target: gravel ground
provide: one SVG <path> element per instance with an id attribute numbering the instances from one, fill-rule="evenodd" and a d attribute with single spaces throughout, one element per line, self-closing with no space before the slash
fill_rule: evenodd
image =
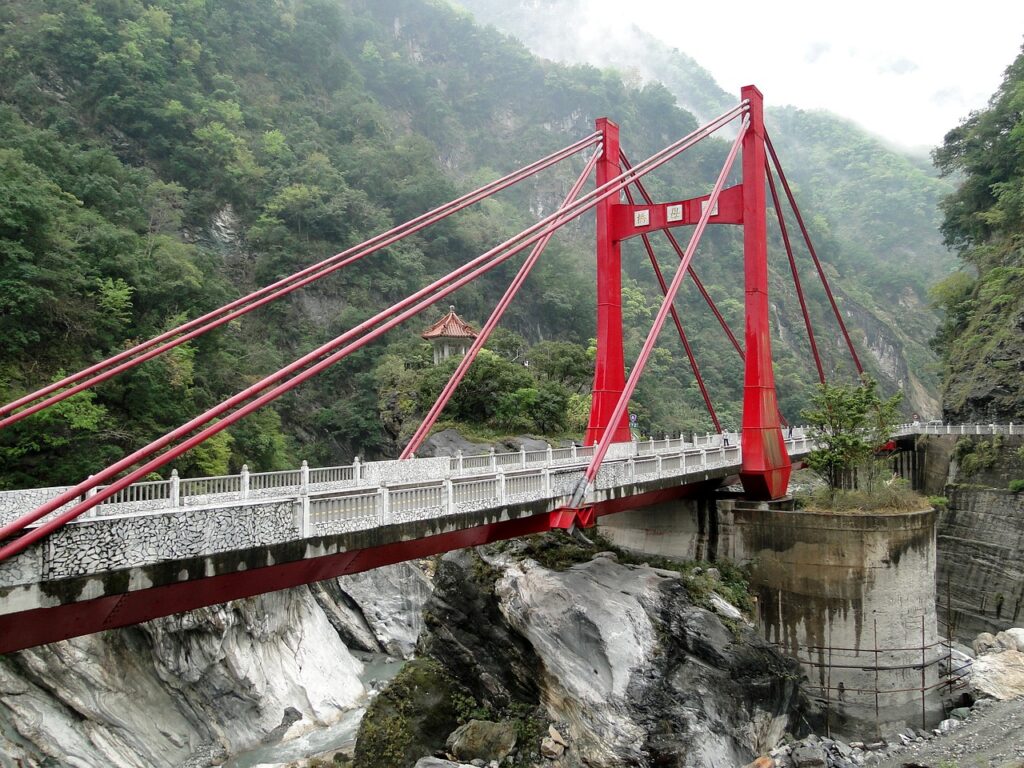
<path id="1" fill-rule="evenodd" d="M 969 717 L 958 727 L 948 733 L 920 743 L 912 743 L 897 750 L 890 749 L 876 761 L 873 756 L 864 764 L 881 768 L 1024 768 L 1024 698 L 1011 701 L 997 702 L 989 699 L 976 702 Z"/>

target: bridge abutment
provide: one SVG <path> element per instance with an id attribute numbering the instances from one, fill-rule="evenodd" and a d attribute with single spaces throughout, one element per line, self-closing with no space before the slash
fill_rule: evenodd
<path id="1" fill-rule="evenodd" d="M 680 501 L 602 518 L 601 531 L 618 546 L 653 555 L 712 561 L 720 557 L 750 566 L 751 590 L 756 600 L 755 619 L 764 638 L 800 660 L 807 675 L 809 692 L 820 699 L 830 731 L 853 737 L 892 734 L 905 724 L 930 728 L 942 717 L 939 662 L 947 657 L 945 646 L 939 644 L 935 609 L 936 517 L 934 510 L 909 513 L 873 514 L 814 513 L 795 509 L 791 499 L 754 503 L 730 495 Z"/>

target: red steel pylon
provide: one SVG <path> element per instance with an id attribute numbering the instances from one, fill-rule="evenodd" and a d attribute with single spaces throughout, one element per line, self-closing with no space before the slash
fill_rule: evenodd
<path id="1" fill-rule="evenodd" d="M 781 430 L 774 379 L 769 323 L 766 204 L 766 159 L 762 93 L 752 85 L 742 88 L 741 97 L 749 106 L 750 126 L 742 145 L 745 308 L 745 370 L 741 444 L 742 450 L 741 481 L 748 497 L 763 500 L 780 498 L 786 493 L 791 470 L 791 464 Z"/>

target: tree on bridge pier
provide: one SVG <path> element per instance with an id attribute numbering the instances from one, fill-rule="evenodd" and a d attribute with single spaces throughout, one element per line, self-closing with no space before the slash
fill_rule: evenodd
<path id="1" fill-rule="evenodd" d="M 899 392 L 891 398 L 883 399 L 879 393 L 876 381 L 865 374 L 859 384 L 835 385 L 824 383 L 819 385 L 813 395 L 811 405 L 802 414 L 809 424 L 811 437 L 819 446 L 807 456 L 806 462 L 828 485 L 830 503 L 834 503 L 838 492 L 845 486 L 850 475 L 859 469 L 865 469 L 867 491 L 874 490 L 877 477 L 874 453 L 891 438 L 902 396 Z"/>

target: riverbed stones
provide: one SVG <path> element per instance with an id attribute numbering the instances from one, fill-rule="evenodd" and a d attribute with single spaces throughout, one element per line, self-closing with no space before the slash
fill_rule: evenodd
<path id="1" fill-rule="evenodd" d="M 451 733 L 446 742 L 446 749 L 451 755 L 460 760 L 502 760 L 514 749 L 516 742 L 516 732 L 514 726 L 507 722 L 495 722 L 479 720 L 470 720 Z"/>
<path id="2" fill-rule="evenodd" d="M 972 643 L 972 647 L 976 655 L 982 655 L 1000 647 L 994 635 L 988 632 L 981 632 Z"/>
<path id="3" fill-rule="evenodd" d="M 793 764 L 796 768 L 823 768 L 827 765 L 825 750 L 821 747 L 814 745 L 803 745 L 793 750 L 791 757 Z"/>
<path id="4" fill-rule="evenodd" d="M 1004 649 L 1011 650 L 1024 651 L 1024 628 L 1012 628 L 997 633 L 995 637 L 996 642 Z"/>
<path id="5" fill-rule="evenodd" d="M 548 729 L 548 737 L 554 742 L 564 747 L 568 747 L 568 744 L 560 732 L 556 729 L 554 725 L 550 725 Z"/>
<path id="6" fill-rule="evenodd" d="M 293 708 L 284 719 L 285 731 L 301 722 L 321 725 L 333 722 L 355 706 L 366 692 L 358 677 L 363 665 L 350 654 L 305 587 L 167 617 L 118 631 L 86 636 L 26 650 L 0 658 L 0 755 L 27 765 L 70 764 L 89 766 L 139 766 L 167 768 L 189 764 L 210 765 L 213 760 L 194 762 L 212 750 L 236 752 L 257 745 L 282 724 L 282 714 Z"/>
<path id="7" fill-rule="evenodd" d="M 545 737 L 541 740 L 540 751 L 542 756 L 549 759 L 556 759 L 562 755 L 565 750 L 565 746 L 556 742 L 550 737 Z"/>
<path id="8" fill-rule="evenodd" d="M 1001 700 L 1013 699 L 1024 695 L 1024 653 L 1012 650 L 1004 650 L 997 653 L 989 653 L 981 655 L 974 661 L 971 672 L 971 687 L 976 695 Z"/>

